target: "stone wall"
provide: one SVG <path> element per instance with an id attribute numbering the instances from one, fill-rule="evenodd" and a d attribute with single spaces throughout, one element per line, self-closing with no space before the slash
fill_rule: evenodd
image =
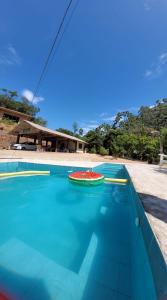
<path id="1" fill-rule="evenodd" d="M 11 135 L 8 133 L 17 125 L 13 125 L 3 124 L 1 121 L 0 124 L 0 149 L 10 149 L 11 144 L 16 143 L 17 139 L 17 136 Z M 26 138 L 20 138 L 20 143 L 26 142 L 29 140 Z"/>
<path id="2" fill-rule="evenodd" d="M 16 143 L 17 139 L 17 137 L 12 135 L 6 134 L 1 134 L 0 132 L 0 149 L 10 149 L 11 144 Z M 31 141 L 30 139 L 26 138 L 20 138 L 19 144 L 20 143 Z"/>
<path id="3" fill-rule="evenodd" d="M 0 132 L 0 149 L 9 149 L 11 144 L 16 142 L 16 136 L 5 134 L 1 134 Z"/>

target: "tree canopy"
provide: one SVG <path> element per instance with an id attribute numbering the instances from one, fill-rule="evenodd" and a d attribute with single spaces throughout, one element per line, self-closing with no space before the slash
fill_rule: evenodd
<path id="1" fill-rule="evenodd" d="M 59 128 L 57 129 L 56 130 L 56 131 L 60 131 L 59 132 L 73 136 L 74 134 L 72 131 L 64 128 Z"/>
<path id="2" fill-rule="evenodd" d="M 85 137 L 88 143 L 88 150 L 92 153 L 98 153 L 100 154 L 102 147 L 111 155 L 124 157 L 134 159 L 147 160 L 151 163 L 152 162 L 157 162 L 159 158 L 160 144 L 162 144 L 164 153 L 167 153 L 167 98 L 156 101 L 155 105 L 150 107 L 146 106 L 142 106 L 139 110 L 138 114 L 135 115 L 128 111 L 120 112 L 116 114 L 115 120 L 110 124 L 103 124 L 93 130 L 88 131 Z"/>
<path id="3" fill-rule="evenodd" d="M 83 134 L 83 130 L 81 127 L 78 131 L 78 133 L 74 133 L 74 132 L 68 129 L 63 128 L 59 128 L 55 130 L 69 135 L 74 136 L 76 137 L 84 140 L 84 137 L 82 136 Z"/>
<path id="4" fill-rule="evenodd" d="M 118 112 L 114 121 L 110 124 L 104 123 L 92 130 L 89 130 L 86 135 L 83 135 L 83 129 L 78 127 L 77 121 L 72 124 L 73 131 L 68 129 L 60 128 L 56 130 L 66 134 L 80 138 L 88 142 L 88 151 L 92 153 L 97 153 L 103 155 L 110 155 L 124 157 L 132 159 L 146 160 L 151 163 L 159 161 L 160 148 L 165 153 L 167 153 L 167 97 L 156 101 L 153 106 L 141 106 L 137 114 L 134 114 L 128 111 Z M 0 91 L 0 106 L 15 110 L 26 114 L 31 115 L 32 121 L 44 126 L 48 123 L 42 118 L 36 115 L 40 112 L 40 108 L 34 105 L 25 99 L 19 97 L 17 91 L 13 91 L 3 88 Z"/>

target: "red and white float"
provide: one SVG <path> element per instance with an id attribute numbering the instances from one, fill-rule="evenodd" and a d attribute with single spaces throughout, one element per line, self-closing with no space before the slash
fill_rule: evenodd
<path id="1" fill-rule="evenodd" d="M 75 172 L 69 175 L 69 179 L 75 182 L 82 183 L 89 183 L 93 184 L 95 183 L 99 183 L 103 181 L 104 177 L 102 174 L 91 171 L 79 171 Z"/>

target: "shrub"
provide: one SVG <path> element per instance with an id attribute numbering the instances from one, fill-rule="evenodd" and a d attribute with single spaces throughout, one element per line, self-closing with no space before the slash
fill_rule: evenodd
<path id="1" fill-rule="evenodd" d="M 161 141 L 163 149 L 163 151 L 166 155 L 167 153 L 167 128 L 162 128 L 161 131 Z"/>
<path id="2" fill-rule="evenodd" d="M 147 156 L 148 163 L 152 164 L 153 163 L 158 163 L 159 161 L 159 139 L 155 138 L 150 138 L 147 143 L 145 147 L 146 156 Z"/>
<path id="3" fill-rule="evenodd" d="M 1 123 L 3 123 L 9 125 L 16 125 L 17 123 L 17 121 L 7 118 L 3 118 L 1 121 Z"/>
<path id="4" fill-rule="evenodd" d="M 91 148 L 89 152 L 93 154 L 96 154 L 96 150 L 95 146 Z"/>
<path id="5" fill-rule="evenodd" d="M 102 145 L 99 150 L 99 154 L 103 156 L 108 155 L 109 155 L 109 150 L 104 148 Z"/>

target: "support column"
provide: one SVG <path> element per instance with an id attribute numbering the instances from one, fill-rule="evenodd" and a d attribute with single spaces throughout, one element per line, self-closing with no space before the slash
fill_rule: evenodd
<path id="1" fill-rule="evenodd" d="M 4 112 L 0 112 L 0 120 L 4 119 L 3 118 Z"/>
<path id="2" fill-rule="evenodd" d="M 20 140 L 20 135 L 18 133 L 16 143 L 19 144 Z"/>
<path id="3" fill-rule="evenodd" d="M 42 140 L 41 136 L 38 136 L 38 141 L 37 150 L 40 151 L 42 150 Z"/>
<path id="4" fill-rule="evenodd" d="M 77 152 L 77 140 L 75 143 L 75 152 Z"/>
<path id="5" fill-rule="evenodd" d="M 56 137 L 55 146 L 55 152 L 57 152 L 57 142 L 58 142 Z"/>
<path id="6" fill-rule="evenodd" d="M 52 147 L 54 148 L 54 152 L 57 152 L 57 139 L 56 137 L 53 141 L 52 139 Z"/>
<path id="7" fill-rule="evenodd" d="M 67 140 L 67 146 L 66 144 L 67 152 L 71 152 L 69 150 L 69 140 Z"/>

